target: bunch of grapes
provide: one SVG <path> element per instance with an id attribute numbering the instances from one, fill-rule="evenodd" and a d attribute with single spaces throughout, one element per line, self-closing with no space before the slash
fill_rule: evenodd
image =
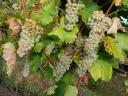
<path id="1" fill-rule="evenodd" d="M 70 55 L 68 56 L 64 54 L 60 54 L 59 56 L 59 60 L 56 64 L 55 68 L 56 74 L 55 80 L 56 82 L 60 80 L 63 76 L 66 71 L 69 70 L 70 66 L 71 62 L 72 64 L 72 59 Z"/>
<path id="2" fill-rule="evenodd" d="M 86 70 L 90 68 L 97 58 L 97 53 L 100 40 L 104 37 L 104 33 L 110 28 L 112 24 L 112 20 L 108 17 L 105 16 L 102 11 L 94 11 L 94 12 L 90 18 L 89 17 L 88 24 L 91 30 L 89 34 L 89 37 L 87 38 L 85 43 L 84 46 L 83 51 L 84 49 L 84 56 L 81 58 L 80 63 L 78 66 L 79 66 L 78 69 L 78 73 L 81 77 L 84 73 L 85 71 L 86 73 Z"/>
<path id="3" fill-rule="evenodd" d="M 80 10 L 83 6 L 79 4 L 73 3 L 72 4 L 71 0 L 68 0 L 67 5 L 66 3 L 66 8 L 65 21 L 65 28 L 68 32 L 69 31 L 73 30 L 74 27 L 78 21 L 78 15 Z"/>
<path id="4" fill-rule="evenodd" d="M 19 49 L 18 47 L 17 54 L 21 57 L 22 57 L 28 54 L 29 50 L 30 50 L 34 47 L 34 43 L 38 42 L 41 37 L 41 36 L 43 32 L 43 27 L 42 29 L 39 25 L 38 26 L 36 22 L 30 19 L 27 19 L 25 23 L 22 27 L 22 31 L 20 35 L 20 38 L 18 42 Z"/>
<path id="5" fill-rule="evenodd" d="M 3 47 L 3 58 L 6 60 L 7 64 L 7 73 L 9 76 L 12 72 L 13 71 L 16 60 L 16 50 L 13 44 L 9 42 L 8 42 L 4 44 Z"/>

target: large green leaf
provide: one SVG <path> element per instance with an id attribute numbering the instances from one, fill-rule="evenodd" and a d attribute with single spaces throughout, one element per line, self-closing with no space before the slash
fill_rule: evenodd
<path id="1" fill-rule="evenodd" d="M 65 43 L 63 42 L 68 43 L 73 43 L 77 37 L 77 34 L 79 31 L 76 25 L 73 30 L 69 32 L 65 31 L 64 26 L 64 20 L 63 16 L 60 20 L 60 27 L 59 27 L 48 34 L 50 36 L 54 36 L 58 37 L 60 41 L 58 42 L 61 43 Z"/>
<path id="2" fill-rule="evenodd" d="M 117 62 L 114 58 L 107 56 L 102 56 L 97 59 L 97 60 L 89 70 L 90 73 L 93 79 L 96 81 L 99 79 L 103 80 L 104 81 L 109 81 L 111 79 L 112 75 L 112 68 L 117 68 L 118 67 L 118 63 Z"/>
<path id="3" fill-rule="evenodd" d="M 54 30 L 47 35 L 52 36 L 57 36 L 59 38 L 60 42 L 64 42 L 65 38 L 64 40 L 64 33 L 65 33 L 63 28 L 60 27 L 58 28 L 55 30 Z"/>
<path id="4" fill-rule="evenodd" d="M 77 27 L 76 27 L 70 32 L 66 32 L 65 30 L 64 35 L 65 44 L 66 43 L 72 43 L 76 40 L 77 36 L 78 35 L 76 35 L 79 31 Z"/>
<path id="5" fill-rule="evenodd" d="M 61 27 L 57 28 L 57 29 L 53 31 L 48 34 L 50 36 L 57 36 L 60 40 L 61 43 L 65 42 L 66 43 L 73 43 L 77 37 L 77 35 L 76 35 L 79 31 L 77 27 L 76 27 L 70 32 L 65 31 L 62 27 Z"/>
<path id="6" fill-rule="evenodd" d="M 46 25 L 52 22 L 54 17 L 57 16 L 59 1 L 61 0 L 54 0 L 50 1 L 46 1 L 46 3 L 42 3 L 41 8 L 42 9 L 38 12 L 33 11 L 31 14 L 31 18 L 36 20 L 37 21 L 41 23 L 41 25 Z M 51 3 L 48 3 L 49 2 Z"/>
<path id="7" fill-rule="evenodd" d="M 101 68 L 99 63 L 97 61 L 89 70 L 90 73 L 93 79 L 96 81 L 101 78 L 102 74 L 101 73 Z"/>
<path id="8" fill-rule="evenodd" d="M 100 8 L 94 1 L 90 0 L 79 0 L 79 3 L 84 4 L 84 6 L 85 6 L 81 12 L 82 19 L 84 23 L 87 23 L 88 19 L 88 18 L 93 12 L 94 11 L 99 9 Z"/>
<path id="9" fill-rule="evenodd" d="M 64 96 L 77 96 L 78 95 L 78 91 L 76 87 L 74 86 L 67 86 L 65 90 L 65 92 Z"/>
<path id="10" fill-rule="evenodd" d="M 128 36 L 126 34 L 118 33 L 116 37 L 113 39 L 113 38 L 109 36 L 108 39 L 108 43 L 110 48 L 111 46 L 113 56 L 119 60 L 122 61 L 124 61 L 126 58 L 125 50 L 128 50 Z M 113 41 L 118 41 L 116 43 Z"/>

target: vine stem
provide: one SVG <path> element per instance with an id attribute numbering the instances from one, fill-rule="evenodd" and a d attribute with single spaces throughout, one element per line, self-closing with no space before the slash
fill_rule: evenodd
<path id="1" fill-rule="evenodd" d="M 27 13 L 27 11 L 25 5 L 25 0 L 21 0 L 22 8 L 23 8 L 24 18 L 27 19 L 28 18 Z"/>
<path id="2" fill-rule="evenodd" d="M 114 6 L 115 0 L 113 0 L 111 4 L 105 14 L 105 15 L 109 15 L 108 14 L 112 8 L 113 4 Z"/>
<path id="3" fill-rule="evenodd" d="M 80 94 L 80 89 L 82 78 L 81 76 L 78 80 L 77 84 L 78 94 Z"/>

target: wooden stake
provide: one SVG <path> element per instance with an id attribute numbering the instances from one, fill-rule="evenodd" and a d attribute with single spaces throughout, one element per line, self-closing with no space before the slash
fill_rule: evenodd
<path id="1" fill-rule="evenodd" d="M 24 18 L 27 19 L 28 18 L 26 9 L 25 4 L 25 0 L 21 0 L 22 8 L 23 8 Z"/>
<path id="2" fill-rule="evenodd" d="M 115 0 L 113 0 L 106 13 L 105 14 L 105 15 L 109 15 L 108 14 L 112 8 L 113 4 L 114 6 Z"/>

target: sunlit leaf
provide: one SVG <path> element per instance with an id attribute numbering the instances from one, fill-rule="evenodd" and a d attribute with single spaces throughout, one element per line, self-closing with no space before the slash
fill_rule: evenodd
<path id="1" fill-rule="evenodd" d="M 78 95 L 78 91 L 76 87 L 74 86 L 67 86 L 65 90 L 65 92 L 64 96 L 77 96 Z"/>
<path id="2" fill-rule="evenodd" d="M 100 79 L 104 81 L 108 81 L 111 80 L 112 75 L 113 71 L 112 73 L 112 68 L 118 68 L 118 64 L 114 58 L 108 56 L 104 56 L 104 55 L 100 57 L 97 59 L 97 60 L 89 70 L 90 73 L 93 79 L 96 81 Z"/>
<path id="3" fill-rule="evenodd" d="M 121 61 L 124 61 L 126 59 L 126 55 L 124 50 L 128 50 L 128 39 L 127 41 L 128 37 L 128 36 L 124 34 L 120 33 L 119 32 L 115 38 L 109 37 L 108 38 L 108 43 L 112 50 L 113 51 L 111 51 L 114 57 Z"/>
<path id="4" fill-rule="evenodd" d="M 43 45 L 41 42 L 39 42 L 35 44 L 34 48 L 35 52 L 36 52 L 40 53 L 42 49 Z"/>

